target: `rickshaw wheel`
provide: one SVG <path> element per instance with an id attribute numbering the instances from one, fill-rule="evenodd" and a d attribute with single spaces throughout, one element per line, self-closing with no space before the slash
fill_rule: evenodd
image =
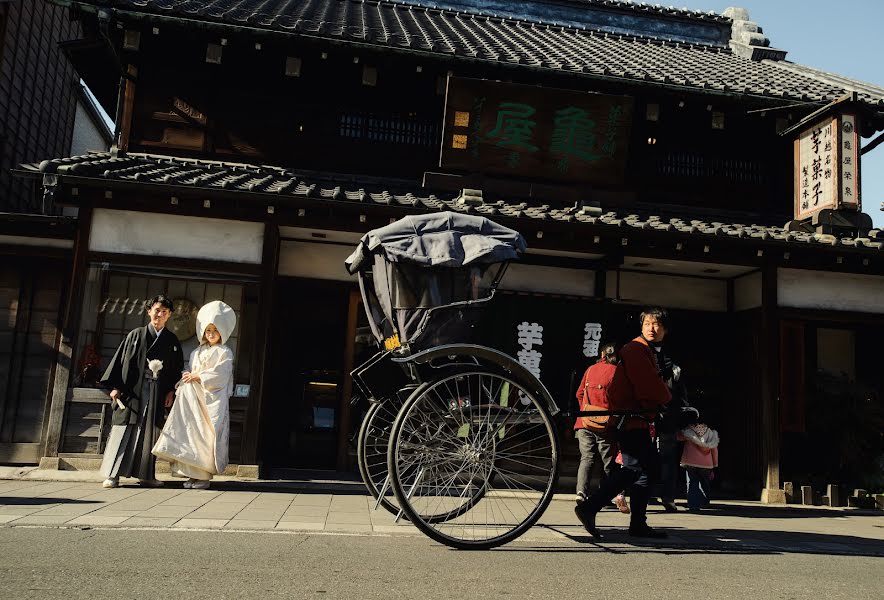
<path id="1" fill-rule="evenodd" d="M 392 488 L 386 480 L 389 472 L 387 466 L 387 451 L 393 423 L 403 402 L 395 398 L 371 405 L 360 426 L 357 442 L 357 460 L 362 479 L 372 497 L 376 500 L 387 485 L 379 504 L 392 514 L 398 515 L 401 511 L 393 493 Z"/>
<path id="2" fill-rule="evenodd" d="M 438 542 L 458 549 L 487 549 L 507 543 L 519 537 L 537 521 L 551 500 L 557 476 L 558 438 L 548 409 L 543 400 L 528 391 L 536 387 L 499 371 L 476 365 L 447 375 L 418 388 L 404 404 L 393 426 L 388 447 L 388 472 L 397 501 L 411 521 L 424 533 Z M 445 519 L 423 517 L 429 515 L 448 515 Z"/>
<path id="3" fill-rule="evenodd" d="M 371 407 L 364 418 L 357 439 L 357 457 L 360 474 L 370 494 L 377 501 L 383 489 L 385 495 L 378 504 L 392 514 L 409 520 L 402 509 L 393 491 L 392 482 L 387 481 L 389 471 L 387 456 L 391 430 L 403 402 L 395 398 L 386 400 Z M 441 513 L 423 514 L 421 518 L 432 523 L 452 519 L 463 513 L 482 497 L 483 491 L 464 499 L 459 505 L 446 507 Z M 418 394 L 429 385 L 424 382 L 412 394 Z"/>

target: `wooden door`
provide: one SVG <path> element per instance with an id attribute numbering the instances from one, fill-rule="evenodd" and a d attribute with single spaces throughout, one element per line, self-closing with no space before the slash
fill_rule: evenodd
<path id="1" fill-rule="evenodd" d="M 15 261 L 5 261 L 0 270 L 0 463 L 35 464 L 39 462 L 46 432 L 46 420 L 56 362 L 59 316 L 65 278 L 64 264 L 53 261 L 19 259 Z"/>

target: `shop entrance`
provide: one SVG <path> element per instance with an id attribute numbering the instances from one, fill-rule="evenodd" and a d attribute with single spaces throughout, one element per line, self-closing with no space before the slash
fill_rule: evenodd
<path id="1" fill-rule="evenodd" d="M 358 423 L 359 408 L 351 409 L 349 372 L 358 358 L 357 332 L 364 316 L 358 294 L 353 285 L 347 283 L 288 278 L 278 282 L 273 332 L 270 381 L 262 433 L 262 454 L 265 464 L 274 469 L 355 470 L 355 454 L 350 440 Z"/>

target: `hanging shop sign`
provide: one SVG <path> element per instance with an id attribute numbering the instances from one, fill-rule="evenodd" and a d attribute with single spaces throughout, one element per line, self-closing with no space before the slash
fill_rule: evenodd
<path id="1" fill-rule="evenodd" d="M 859 145 L 860 139 L 856 114 L 838 113 L 824 118 L 803 129 L 794 143 L 794 162 L 795 178 L 794 215 L 797 220 L 807 219 L 822 209 L 836 209 L 861 210 Z"/>

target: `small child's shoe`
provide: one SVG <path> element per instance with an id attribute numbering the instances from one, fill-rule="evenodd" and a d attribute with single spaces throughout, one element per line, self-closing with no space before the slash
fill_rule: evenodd
<path id="1" fill-rule="evenodd" d="M 110 489 L 110 488 L 114 488 L 118 487 L 119 483 L 119 478 L 117 477 L 107 478 L 102 484 L 102 487 Z"/>
<path id="2" fill-rule="evenodd" d="M 614 498 L 614 502 L 620 512 L 624 514 L 630 514 L 630 509 L 623 495 L 619 494 Z"/>
<path id="3" fill-rule="evenodd" d="M 579 505 L 586 501 L 587 497 L 585 493 L 581 491 L 576 494 L 575 502 Z"/>
<path id="4" fill-rule="evenodd" d="M 208 489 L 210 485 L 210 480 L 193 480 L 190 487 L 193 489 Z"/>

